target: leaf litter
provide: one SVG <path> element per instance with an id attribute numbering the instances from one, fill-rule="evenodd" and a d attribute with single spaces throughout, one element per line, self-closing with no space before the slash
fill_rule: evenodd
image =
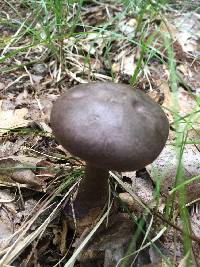
<path id="1" fill-rule="evenodd" d="M 1 206 L 0 237 L 1 257 L 5 256 L 11 246 L 16 242 L 16 247 L 21 245 L 17 240 L 22 232 L 24 238 L 31 235 L 32 244 L 22 246 L 18 257 L 14 255 L 8 263 L 17 266 L 55 266 L 60 260 L 63 265 L 85 236 L 83 235 L 75 237 L 73 232 L 60 209 L 57 216 L 45 223 L 54 206 L 58 203 L 66 191 L 56 192 L 66 177 L 70 180 L 71 170 L 79 179 L 82 164 L 57 145 L 51 134 L 49 120 L 52 104 L 61 93 L 77 83 L 83 83 L 94 80 L 111 80 L 128 83 L 137 66 L 141 51 L 139 45 L 128 41 L 136 34 L 137 17 L 133 14 L 113 23 L 117 36 L 110 31 L 86 33 L 79 42 L 73 37 L 63 39 L 65 64 L 61 65 L 57 58 L 50 58 L 44 45 L 33 46 L 28 52 L 15 55 L 13 61 L 9 58 L 3 62 L 1 69 L 0 97 L 0 200 Z M 187 199 L 188 205 L 192 210 L 190 214 L 191 227 L 194 235 L 200 239 L 199 228 L 199 211 L 198 204 L 200 192 L 199 176 L 200 172 L 200 144 L 199 111 L 200 80 L 199 45 L 200 23 L 199 14 L 194 12 L 184 14 L 171 11 L 167 16 L 167 22 L 160 27 L 161 32 L 170 32 L 174 40 L 173 48 L 177 66 L 178 84 L 179 114 L 182 126 L 186 127 L 187 137 L 183 157 L 184 174 L 188 181 L 187 188 Z M 165 200 L 172 190 L 175 179 L 177 166 L 174 144 L 175 138 L 173 128 L 174 119 L 173 106 L 174 95 L 168 83 L 169 75 L 165 62 L 167 55 L 161 38 L 156 38 L 145 59 L 147 63 L 139 74 L 136 87 L 141 88 L 165 109 L 171 124 L 171 128 L 168 144 L 155 162 L 143 171 L 123 174 L 123 179 L 130 178 L 126 183 L 132 192 L 138 196 L 142 202 L 151 207 L 158 205 L 154 198 L 156 186 L 159 176 L 161 194 L 158 209 L 161 214 L 165 208 Z M 120 228 L 115 226 L 115 219 L 111 228 L 102 227 L 95 234 L 93 238 L 79 256 L 79 263 L 75 265 L 84 267 L 87 263 L 100 264 L 105 267 L 116 265 L 127 249 L 127 243 L 132 230 L 131 221 L 119 214 Z M 81 10 L 83 22 L 91 28 L 100 26 L 113 16 L 121 14 L 122 6 L 109 4 L 105 7 L 104 3 L 94 4 Z M 162 251 L 170 260 L 174 257 L 180 266 L 184 266 L 186 260 L 184 256 L 181 232 L 171 227 L 159 238 L 160 246 L 166 248 Z M 141 250 L 137 262 L 138 266 L 166 266 L 158 254 L 152 252 L 152 245 L 145 250 Z M 120 188 L 119 197 L 123 202 L 127 204 L 133 216 L 140 217 L 144 212 L 143 208 L 127 191 Z M 11 38 L 17 32 L 6 25 L 1 25 L 4 38 Z M 14 18 L 13 11 L 5 4 L 0 4 L 4 13 Z M 7 53 L 15 50 L 15 44 L 11 43 L 3 51 L 1 57 Z M 28 37 L 17 42 L 18 47 L 26 45 L 30 41 Z M 198 250 L 199 244 L 193 241 L 195 257 L 199 260 Z M 106 53 L 109 43 L 111 37 L 112 48 L 109 54 L 109 61 Z M 157 28 L 150 24 L 146 38 Z M 40 233 L 35 231 L 44 223 L 44 228 Z M 155 225 L 163 226 L 163 221 L 156 220 Z M 174 235 L 177 239 L 176 247 L 172 247 Z M 151 231 L 150 236 L 158 231 L 155 226 Z M 30 223 L 29 227 L 23 232 L 25 223 Z M 3 71 L 10 67 L 14 68 L 12 72 Z M 161 56 L 163 63 L 159 62 L 157 55 Z M 52 204 L 48 201 L 55 195 Z M 177 225 L 181 226 L 178 216 Z M 34 61 L 29 65 L 25 65 L 30 61 Z M 143 262 L 148 257 L 148 263 Z M 91 229 L 88 225 L 85 230 Z M 38 22 L 37 27 L 42 27 Z M 118 36 L 123 36 L 122 41 Z M 189 180 L 198 177 L 193 181 Z"/>

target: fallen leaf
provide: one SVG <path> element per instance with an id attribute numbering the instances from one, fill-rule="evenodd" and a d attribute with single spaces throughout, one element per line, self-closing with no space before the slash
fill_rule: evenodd
<path id="1" fill-rule="evenodd" d="M 181 87 L 178 88 L 177 92 L 173 92 L 169 89 L 169 85 L 164 81 L 157 81 L 157 85 L 158 84 L 160 89 L 164 94 L 164 101 L 162 107 L 163 105 L 166 114 L 167 114 L 169 122 L 172 123 L 174 122 L 174 113 L 177 109 L 178 114 L 180 117 L 189 116 L 193 121 L 193 122 L 197 121 L 199 116 L 200 110 L 199 106 L 193 95 L 188 92 Z M 190 114 L 195 112 L 196 110 L 196 114 L 193 115 L 193 118 L 191 118 Z M 194 124 L 193 127 L 195 126 Z"/>
<path id="2" fill-rule="evenodd" d="M 178 40 L 182 47 L 185 52 L 191 52 L 198 56 L 200 49 L 199 39 L 200 35 L 200 15 L 194 12 L 187 12 L 178 17 L 173 19 L 173 22 L 177 29 L 176 35 L 175 36 L 177 40 Z"/>
<path id="3" fill-rule="evenodd" d="M 133 75 L 133 74 L 135 70 L 136 66 L 134 58 L 134 56 L 132 55 L 128 56 L 127 56 L 122 59 L 121 66 L 121 70 L 122 74 Z"/>
<path id="4" fill-rule="evenodd" d="M 18 160 L 15 160 L 11 158 L 3 158 L 5 159 L 0 159 L 0 179 L 2 182 L 3 183 L 7 181 L 9 182 L 13 182 L 14 181 L 18 183 L 25 184 L 35 187 L 41 187 L 42 185 L 42 181 L 36 177 L 36 175 L 31 171 L 31 167 L 23 164 Z"/>
<path id="5" fill-rule="evenodd" d="M 143 202 L 149 205 L 153 200 L 153 185 L 151 179 L 146 177 L 146 178 L 141 177 L 140 175 L 136 175 L 136 172 L 124 172 L 123 175 L 130 178 L 132 182 L 131 189 Z"/>
<path id="6" fill-rule="evenodd" d="M 8 156 L 13 155 L 17 153 L 21 148 L 24 144 L 25 140 L 26 142 L 25 138 L 24 138 L 20 136 L 20 137 L 15 139 L 14 142 L 9 142 L 11 141 L 6 140 L 6 142 L 2 142 L 2 144 L 0 141 L 0 159 L 6 157 L 10 157 Z"/>
<path id="7" fill-rule="evenodd" d="M 25 119 L 25 117 L 28 113 L 28 109 L 26 108 L 11 110 L 2 110 L 1 105 L 2 105 L 2 101 L 0 101 L 0 136 L 5 133 L 8 132 L 9 132 L 10 129 L 13 129 L 21 127 L 27 127 L 29 123 L 29 121 Z"/>
<path id="8" fill-rule="evenodd" d="M 155 183 L 160 183 L 160 188 L 161 192 L 168 193 L 174 184 L 178 165 L 176 153 L 176 148 L 171 145 L 167 145 L 163 150 L 157 159 L 150 165 L 146 167 L 150 173 L 151 177 Z M 198 150 L 192 145 L 186 145 L 183 153 L 183 157 L 182 161 L 184 172 L 185 182 L 191 178 L 199 175 L 200 171 L 200 154 Z M 196 179 L 196 180 L 192 182 L 187 185 L 187 201 L 189 202 L 198 199 L 200 194 L 200 179 Z"/>
<path id="9" fill-rule="evenodd" d="M 164 96 L 164 100 L 162 105 L 170 123 L 174 122 L 173 121 L 173 114 L 171 110 L 173 105 L 173 102 L 170 89 L 169 86 L 169 85 L 166 81 L 162 80 L 155 80 L 156 84 L 159 88 L 161 92 L 162 92 Z"/>
<path id="10" fill-rule="evenodd" d="M 128 20 L 130 21 L 121 21 L 118 26 L 120 31 L 127 36 L 132 36 L 134 35 L 137 24 L 137 23 L 136 19 L 132 18 L 130 19 Z"/>
<path id="11" fill-rule="evenodd" d="M 30 197 L 30 199 L 24 201 L 23 209 L 18 209 L 16 214 L 13 219 L 14 224 L 16 225 L 20 225 L 24 219 L 26 219 L 32 215 L 34 210 L 38 203 L 38 201 Z M 34 224 L 31 226 L 31 230 L 35 230 L 37 226 L 38 225 Z"/>
<path id="12" fill-rule="evenodd" d="M 0 213 L 0 248 L 1 250 L 5 248 L 9 244 L 11 235 L 14 233 L 14 224 L 12 218 L 16 216 L 17 214 L 17 207 L 15 203 L 15 195 L 11 193 L 9 189 L 6 189 L 2 190 L 1 188 L 0 193 L 0 202 L 1 206 Z"/>
<path id="13" fill-rule="evenodd" d="M 126 204 L 131 211 L 142 212 L 143 210 L 143 208 L 138 203 L 129 193 L 125 192 L 124 193 L 120 193 L 119 196 L 119 197 L 121 200 L 122 201 Z"/>
<path id="14" fill-rule="evenodd" d="M 1 207 L 0 214 L 0 248 L 1 250 L 5 248 L 9 243 L 10 240 L 9 240 L 13 233 L 13 224 L 11 219 L 11 216 L 8 216 L 8 211 L 5 210 L 7 209 L 2 209 Z"/>
<path id="15" fill-rule="evenodd" d="M 119 62 L 115 62 L 114 64 L 113 62 L 112 68 L 112 72 L 117 73 L 121 72 L 120 71 L 120 63 Z"/>

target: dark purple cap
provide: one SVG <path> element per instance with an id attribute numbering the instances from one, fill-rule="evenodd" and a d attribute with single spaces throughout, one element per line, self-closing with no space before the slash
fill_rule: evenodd
<path id="1" fill-rule="evenodd" d="M 166 142 L 169 131 L 169 125 L 167 117 L 159 105 L 152 100 L 143 92 L 139 90 L 135 90 L 131 87 L 127 85 L 104 82 L 98 82 L 79 85 L 70 89 L 65 93 L 54 103 L 51 115 L 50 123 L 54 134 L 59 143 L 72 154 L 90 163 L 109 170 L 124 171 L 131 171 L 140 169 L 154 161 L 162 150 Z"/>

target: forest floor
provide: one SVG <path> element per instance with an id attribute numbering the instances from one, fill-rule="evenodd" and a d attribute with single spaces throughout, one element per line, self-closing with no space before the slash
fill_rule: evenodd
<path id="1" fill-rule="evenodd" d="M 200 16 L 193 0 L 189 5 L 179 4 L 155 5 L 149 0 L 137 6 L 131 1 L 103 1 L 89 1 L 77 3 L 68 1 L 57 1 L 61 4 L 53 5 L 54 1 L 8 1 L 3 0 L 0 4 L 0 163 L 0 266 L 31 266 L 35 267 L 70 266 L 84 267 L 95 266 L 113 267 L 114 257 L 119 258 L 135 252 L 132 266 L 200 266 L 200 213 L 199 209 L 200 191 L 200 32 Z M 161 106 L 168 117 L 170 124 L 170 132 L 166 147 L 154 163 L 141 170 L 121 174 L 120 186 L 116 174 L 112 172 L 113 194 L 117 200 L 119 214 L 127 215 L 129 219 L 116 216 L 112 224 L 112 232 L 108 229 L 95 230 L 94 237 L 88 235 L 96 225 L 86 225 L 83 233 L 74 230 L 63 211 L 76 181 L 82 176 L 84 163 L 71 155 L 57 143 L 52 133 L 49 120 L 53 102 L 64 92 L 76 84 L 94 81 L 109 81 L 117 83 L 131 84 L 135 88 L 142 90 Z M 123 240 L 130 238 L 133 224 L 139 231 L 138 237 L 134 234 L 134 246 L 125 252 Z M 138 197 L 141 202 L 153 212 L 149 214 L 137 201 Z M 125 262 L 116 266 L 130 266 Z"/>

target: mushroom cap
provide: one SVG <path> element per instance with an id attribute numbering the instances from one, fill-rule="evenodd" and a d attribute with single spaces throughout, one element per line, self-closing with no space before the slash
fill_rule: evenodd
<path id="1" fill-rule="evenodd" d="M 169 129 L 169 125 L 167 117 L 159 105 L 149 98 L 146 94 L 139 90 L 135 90 L 131 87 L 127 85 L 110 83 L 111 82 L 99 82 L 79 85 L 70 89 L 57 99 L 53 106 L 50 121 L 53 132 L 56 138 L 61 145 L 72 154 L 90 163 L 109 170 L 124 171 L 131 171 L 140 169 L 154 161 L 162 150 L 167 140 Z"/>

